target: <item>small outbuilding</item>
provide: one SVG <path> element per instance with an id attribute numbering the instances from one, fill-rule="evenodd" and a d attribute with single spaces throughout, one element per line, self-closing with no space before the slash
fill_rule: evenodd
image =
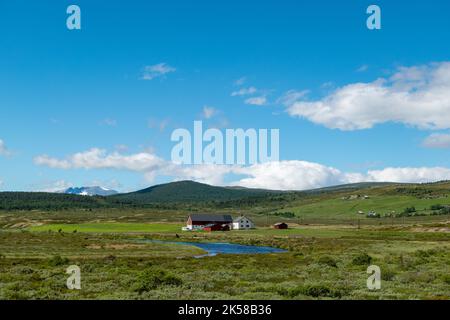
<path id="1" fill-rule="evenodd" d="M 288 229 L 288 225 L 286 223 L 282 222 L 280 223 L 275 223 L 273 226 L 274 229 Z"/>

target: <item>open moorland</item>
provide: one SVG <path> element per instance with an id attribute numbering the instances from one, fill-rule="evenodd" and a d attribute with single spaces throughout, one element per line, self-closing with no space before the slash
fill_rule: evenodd
<path id="1" fill-rule="evenodd" d="M 0 193 L 0 299 L 450 299 L 450 217 L 448 213 L 450 183 L 443 182 L 423 185 L 370 184 L 353 185 L 303 192 L 228 189 L 219 196 L 216 189 L 210 191 L 204 184 L 166 185 L 155 196 L 154 191 L 107 197 L 86 197 L 46 194 Z M 181 232 L 188 214 L 197 212 L 244 214 L 256 223 L 256 229 L 224 232 Z M 198 247 L 173 243 L 178 242 L 221 242 L 281 248 L 287 252 L 264 254 L 223 254 L 201 257 L 205 252 Z M 66 286 L 66 267 L 77 264 L 81 270 L 81 290 L 69 290 Z M 381 269 L 381 290 L 369 290 L 366 285 L 368 265 L 378 265 Z M 274 222 L 288 222 L 289 230 L 276 230 L 270 227 Z M 174 201 L 167 201 L 168 193 L 173 195 Z"/>

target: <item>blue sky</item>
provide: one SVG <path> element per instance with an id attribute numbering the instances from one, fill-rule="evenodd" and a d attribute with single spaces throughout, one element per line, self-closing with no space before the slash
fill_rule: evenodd
<path id="1" fill-rule="evenodd" d="M 0 190 L 53 190 L 72 185 L 102 185 L 124 191 L 133 190 L 157 183 L 187 178 L 209 183 L 290 189 L 299 189 L 364 180 L 431 181 L 450 178 L 450 139 L 446 116 L 450 111 L 448 64 L 450 49 L 450 3 L 446 1 L 229 1 L 76 1 L 18 1 L 0 2 Z M 192 128 L 194 120 L 203 120 L 206 126 L 225 128 L 280 128 L 280 164 L 224 173 L 215 167 L 174 169 L 161 162 L 169 161 L 173 144 L 169 136 L 175 128 Z M 83 29 L 71 31 L 66 28 L 66 7 L 72 3 L 81 7 Z M 365 9 L 372 3 L 379 5 L 382 11 L 382 30 L 367 30 Z M 146 157 L 155 164 L 143 169 L 134 165 Z M 103 152 L 90 158 L 84 153 L 94 148 Z M 77 153 L 87 157 L 82 165 L 72 158 Z M 257 91 L 247 95 L 231 95 L 241 89 Z M 300 93 L 294 101 L 286 102 L 293 92 Z M 344 93 L 355 97 L 351 102 L 341 98 Z M 205 106 L 214 112 L 209 118 L 205 118 Z M 250 104 L 252 98 L 259 98 L 261 105 Z M 365 84 L 363 91 L 353 84 Z M 155 77 L 148 76 L 153 67 Z M 366 94 L 373 89 L 379 93 Z"/>

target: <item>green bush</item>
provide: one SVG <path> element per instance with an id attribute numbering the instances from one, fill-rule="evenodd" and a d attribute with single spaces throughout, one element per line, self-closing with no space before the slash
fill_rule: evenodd
<path id="1" fill-rule="evenodd" d="M 450 275 L 444 275 L 443 277 L 443 281 L 447 284 L 450 285 Z"/>
<path id="2" fill-rule="evenodd" d="M 413 205 L 412 207 L 408 207 L 404 209 L 403 213 L 405 214 L 409 214 L 417 212 L 416 211 L 416 209 Z"/>
<path id="3" fill-rule="evenodd" d="M 328 265 L 328 266 L 337 268 L 337 264 L 336 260 L 329 256 L 321 256 L 318 261 L 318 263 Z"/>
<path id="4" fill-rule="evenodd" d="M 59 266 L 64 265 L 69 263 L 69 259 L 67 258 L 62 258 L 61 256 L 57 255 L 58 256 L 53 256 L 53 257 L 49 259 L 48 264 L 51 266 Z"/>
<path id="5" fill-rule="evenodd" d="M 440 210 L 444 208 L 445 207 L 439 204 L 434 204 L 436 205 L 433 205 L 429 208 L 432 210 Z"/>
<path id="6" fill-rule="evenodd" d="M 148 291 L 156 289 L 162 286 L 182 286 L 182 280 L 174 275 L 170 274 L 163 270 L 146 270 L 139 275 L 136 283 L 133 290 L 141 294 Z"/>
<path id="7" fill-rule="evenodd" d="M 391 281 L 395 278 L 396 274 L 393 270 L 389 269 L 382 268 L 381 273 L 381 279 L 385 281 Z"/>
<path id="8" fill-rule="evenodd" d="M 352 263 L 355 265 L 370 265 L 371 261 L 372 261 L 372 257 L 370 256 L 366 253 L 362 253 L 353 258 Z"/>
<path id="9" fill-rule="evenodd" d="M 282 288 L 278 290 L 278 294 L 291 298 L 294 298 L 300 295 L 310 296 L 315 298 L 324 297 L 341 298 L 345 293 L 338 289 L 334 289 L 327 287 L 329 286 L 318 284 L 320 285 L 312 285 L 300 286 L 288 289 Z"/>

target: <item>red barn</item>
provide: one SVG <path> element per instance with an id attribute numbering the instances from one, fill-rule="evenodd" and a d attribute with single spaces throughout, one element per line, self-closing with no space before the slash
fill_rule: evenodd
<path id="1" fill-rule="evenodd" d="M 233 222 L 231 215 L 224 215 L 204 214 L 193 214 L 188 217 L 186 229 L 191 230 L 195 230 L 204 229 L 206 226 L 211 227 L 211 225 L 220 225 L 218 226 L 226 225 L 229 227 Z M 212 229 L 219 228 L 220 227 L 215 227 Z"/>
<path id="2" fill-rule="evenodd" d="M 202 229 L 205 231 L 210 231 L 208 232 L 217 231 L 230 231 L 230 229 L 229 225 L 225 224 L 209 224 L 211 225 L 207 225 Z"/>

